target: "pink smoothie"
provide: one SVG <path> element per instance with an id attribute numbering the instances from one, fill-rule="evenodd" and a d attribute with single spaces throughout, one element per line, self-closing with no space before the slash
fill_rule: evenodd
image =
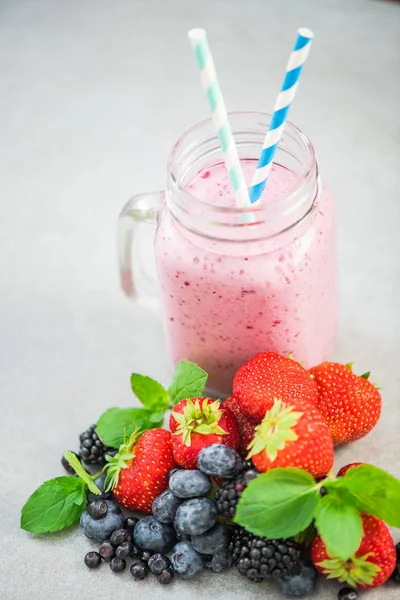
<path id="1" fill-rule="evenodd" d="M 156 256 L 168 343 L 173 362 L 183 358 L 196 362 L 209 373 L 209 390 L 219 395 L 229 395 L 234 375 L 238 367 L 256 353 L 268 350 L 287 355 L 291 353 L 308 368 L 326 359 L 332 350 L 336 330 L 337 312 L 337 293 L 334 204 L 330 193 L 324 186 L 317 204 L 300 234 L 276 238 L 256 243 L 242 242 L 238 244 L 227 242 L 203 243 L 201 238 L 191 236 L 177 224 L 169 211 L 164 211 L 156 237 Z M 224 164 L 200 172 L 186 189 L 190 194 L 211 204 L 235 206 Z M 280 166 L 273 166 L 264 198 L 265 202 L 276 200 L 296 185 L 297 175 Z M 242 161 L 246 180 L 250 183 L 255 167 L 254 160 Z"/>

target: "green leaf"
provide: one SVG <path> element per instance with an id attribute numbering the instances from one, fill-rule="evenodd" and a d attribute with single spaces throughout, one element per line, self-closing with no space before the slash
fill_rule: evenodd
<path id="1" fill-rule="evenodd" d="M 272 539 L 289 537 L 295 535 L 304 530 L 309 526 L 312 520 L 319 496 L 319 490 L 312 476 L 304 471 L 292 468 L 275 468 L 264 474 L 260 475 L 247 486 L 242 495 L 237 507 L 235 522 L 257 535 L 268 537 Z"/>
<path id="2" fill-rule="evenodd" d="M 114 407 L 109 409 L 101 415 L 96 426 L 96 430 L 103 443 L 114 448 L 119 448 L 124 441 L 124 433 L 128 439 L 137 427 L 143 432 L 148 429 L 154 428 L 156 424 L 152 421 L 153 413 L 151 410 L 144 408 L 127 408 L 123 409 Z"/>
<path id="3" fill-rule="evenodd" d="M 354 498 L 356 505 L 360 512 L 373 515 L 384 521 L 389 525 L 395 527 L 400 527 L 400 481 L 386 472 L 372 465 L 359 465 L 361 466 L 351 468 L 347 471 L 344 477 L 340 478 L 340 486 L 346 488 Z"/>
<path id="4" fill-rule="evenodd" d="M 21 528 L 33 533 L 37 533 L 56 532 L 68 527 L 78 521 L 86 505 L 86 486 L 80 478 L 76 478 L 72 476 L 63 476 L 45 482 L 33 493 L 27 501 L 22 509 L 21 516 Z"/>
<path id="5" fill-rule="evenodd" d="M 335 556 L 345 561 L 349 559 L 356 551 L 360 545 L 363 533 L 362 520 L 358 509 L 354 506 L 351 498 L 348 498 L 349 494 L 342 494 L 340 488 L 328 487 L 328 494 L 319 498 L 315 513 L 315 524 L 318 531 L 325 543 L 331 556 Z"/>
<path id="6" fill-rule="evenodd" d="M 94 482 L 92 478 L 89 474 L 83 467 L 81 463 L 75 454 L 68 451 L 64 453 L 64 457 L 68 462 L 75 472 L 80 478 L 87 486 L 91 492 L 98 495 L 102 493 Z"/>
<path id="7" fill-rule="evenodd" d="M 168 393 L 162 385 L 152 378 L 135 373 L 131 374 L 131 386 L 133 391 L 136 396 L 142 403 L 145 407 L 157 411 L 165 411 L 168 406 Z"/>
<path id="8" fill-rule="evenodd" d="M 176 364 L 173 381 L 169 389 L 170 401 L 170 407 L 172 407 L 183 399 L 201 397 L 203 396 L 208 376 L 206 372 L 194 363 L 185 360 L 181 360 Z"/>
<path id="9" fill-rule="evenodd" d="M 151 414 L 150 419 L 150 420 L 153 425 L 153 427 L 160 427 L 163 425 L 164 421 L 164 413 L 162 412 L 155 412 Z"/>
<path id="10" fill-rule="evenodd" d="M 361 375 L 361 378 L 363 378 L 367 380 L 369 379 L 371 372 L 369 371 Z"/>

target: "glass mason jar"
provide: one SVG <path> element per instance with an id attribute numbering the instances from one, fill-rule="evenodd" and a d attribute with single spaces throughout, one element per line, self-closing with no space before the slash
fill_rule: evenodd
<path id="1" fill-rule="evenodd" d="M 171 359 L 175 362 L 183 358 L 196 362 L 209 373 L 208 392 L 223 397 L 230 393 L 234 375 L 239 366 L 260 351 L 273 351 L 286 355 L 291 354 L 307 368 L 327 359 L 332 350 L 336 334 L 338 305 L 335 213 L 332 193 L 321 183 L 315 152 L 309 139 L 292 124 L 287 123 L 261 204 L 238 209 L 232 197 L 219 143 L 211 120 L 206 120 L 186 132 L 174 146 L 169 158 L 166 191 L 136 196 L 127 203 L 120 216 L 119 243 L 121 283 L 125 292 L 141 305 L 161 310 Z M 271 116 L 260 113 L 234 113 L 229 116 L 246 178 L 251 180 Z M 143 253 L 143 244 L 150 239 L 143 223 L 156 223 L 154 246 L 158 285 L 157 292 L 149 274 L 149 250 Z"/>

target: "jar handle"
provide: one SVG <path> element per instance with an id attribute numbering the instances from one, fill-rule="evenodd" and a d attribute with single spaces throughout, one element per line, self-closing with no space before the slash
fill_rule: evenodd
<path id="1" fill-rule="evenodd" d="M 131 198 L 121 211 L 118 221 L 118 247 L 120 280 L 121 286 L 126 295 L 131 298 L 139 305 L 152 310 L 158 310 L 160 306 L 160 298 L 157 279 L 155 273 L 155 267 L 153 267 L 153 273 L 150 265 L 154 260 L 154 251 L 153 246 L 154 236 L 149 236 L 143 225 L 156 225 L 159 210 L 163 203 L 165 195 L 163 191 L 139 194 Z"/>

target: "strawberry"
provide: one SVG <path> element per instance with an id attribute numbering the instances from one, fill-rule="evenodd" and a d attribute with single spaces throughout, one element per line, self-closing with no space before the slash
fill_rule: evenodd
<path id="1" fill-rule="evenodd" d="M 328 425 L 335 446 L 354 441 L 363 437 L 371 431 L 378 421 L 381 413 L 381 396 L 377 388 L 367 379 L 370 373 L 360 376 L 353 373 L 350 366 L 331 362 L 326 362 L 309 370 L 309 374 L 314 378 L 318 388 L 317 404 Z"/>
<path id="2" fill-rule="evenodd" d="M 172 446 L 174 459 L 179 466 L 189 469 L 197 469 L 197 456 L 204 447 L 213 444 L 223 444 L 237 449 L 240 441 L 237 423 L 235 417 L 229 408 L 225 408 L 218 400 L 214 401 L 208 398 L 185 399 L 176 404 L 171 414 L 169 423 L 172 436 Z"/>
<path id="3" fill-rule="evenodd" d="M 394 543 L 388 528 L 382 521 L 373 516 L 362 514 L 362 518 L 364 534 L 360 546 L 354 555 L 347 562 L 330 555 L 321 536 L 314 537 L 311 547 L 311 557 L 316 568 L 330 579 L 337 579 L 354 587 L 365 589 L 378 587 L 384 583 L 391 575 L 396 565 L 396 551 Z"/>
<path id="4" fill-rule="evenodd" d="M 280 399 L 276 399 L 271 409 L 267 411 L 263 420 L 255 429 L 255 436 L 250 445 L 250 451 L 248 457 L 251 457 L 254 465 L 259 471 L 264 472 L 276 467 L 295 467 L 307 471 L 315 477 L 320 478 L 326 476 L 333 466 L 334 454 L 332 441 L 326 423 L 317 408 L 305 400 L 288 401 L 284 402 Z"/>
<path id="5" fill-rule="evenodd" d="M 342 467 L 337 474 L 337 477 L 343 477 L 350 468 L 355 467 L 366 464 L 367 463 L 354 462 L 356 463 L 351 463 Z"/>
<path id="6" fill-rule="evenodd" d="M 241 410 L 236 399 L 231 395 L 224 403 L 224 408 L 229 408 L 235 416 L 237 422 L 240 439 L 240 444 L 238 450 L 242 457 L 246 457 L 248 453 L 248 448 L 255 435 L 255 427 L 260 423 L 249 416 Z"/>
<path id="7" fill-rule="evenodd" d="M 157 428 L 146 431 L 138 438 L 138 433 L 134 432 L 128 442 L 121 445 L 118 454 L 113 457 L 106 456 L 108 463 L 106 467 L 107 473 L 106 481 L 108 485 L 107 489 L 112 489 L 117 502 L 131 511 L 136 510 L 147 513 L 151 513 L 153 500 L 160 494 L 168 488 L 168 474 L 171 469 L 176 466 L 172 452 L 171 435 L 169 431 L 161 428 Z"/>
<path id="8" fill-rule="evenodd" d="M 273 352 L 264 352 L 257 355 L 240 367 L 235 376 L 233 384 L 233 394 L 242 410 L 254 419 L 261 421 L 265 415 L 266 411 L 271 409 L 275 399 L 277 398 L 284 402 L 300 399 L 314 404 L 317 399 L 317 386 L 300 363 Z"/>

